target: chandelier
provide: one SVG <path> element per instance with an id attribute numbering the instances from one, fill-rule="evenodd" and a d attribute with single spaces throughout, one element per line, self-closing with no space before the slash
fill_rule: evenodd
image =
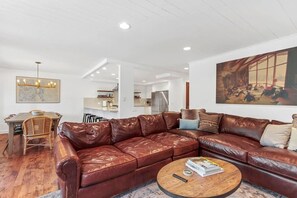
<path id="1" fill-rule="evenodd" d="M 56 87 L 56 83 L 55 83 L 51 81 L 50 82 L 46 84 L 42 84 L 42 82 L 40 78 L 39 77 L 39 65 L 42 63 L 37 61 L 35 62 L 37 66 L 37 75 L 34 83 L 28 83 L 26 79 L 26 78 L 21 79 L 23 80 L 18 79 L 17 82 L 17 86 L 24 86 L 40 88 L 54 88 Z"/>

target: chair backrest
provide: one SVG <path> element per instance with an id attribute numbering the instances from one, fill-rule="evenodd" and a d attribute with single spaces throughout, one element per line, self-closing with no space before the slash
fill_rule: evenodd
<path id="1" fill-rule="evenodd" d="M 52 119 L 48 117 L 44 116 L 38 116 L 27 119 L 23 123 L 24 136 L 25 135 L 42 135 L 51 133 L 52 125 Z"/>

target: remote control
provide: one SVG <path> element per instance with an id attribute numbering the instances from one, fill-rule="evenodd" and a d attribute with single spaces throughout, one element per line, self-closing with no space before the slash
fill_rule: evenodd
<path id="1" fill-rule="evenodd" d="M 188 183 L 188 180 L 176 174 L 173 174 L 172 176 L 186 183 L 187 181 Z"/>

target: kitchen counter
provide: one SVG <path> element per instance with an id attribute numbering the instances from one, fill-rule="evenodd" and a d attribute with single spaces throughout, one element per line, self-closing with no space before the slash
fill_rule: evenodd
<path id="1" fill-rule="evenodd" d="M 86 106 L 83 108 L 97 110 L 102 111 L 117 112 L 118 112 L 118 108 L 114 108 L 102 107 L 92 107 Z"/>

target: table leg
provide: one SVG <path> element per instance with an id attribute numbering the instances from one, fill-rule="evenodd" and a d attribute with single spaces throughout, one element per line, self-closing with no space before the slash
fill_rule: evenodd
<path id="1" fill-rule="evenodd" d="M 14 132 L 14 125 L 13 123 L 9 123 L 9 127 L 8 140 L 8 157 L 11 157 L 13 153 L 13 148 Z"/>
<path id="2" fill-rule="evenodd" d="M 54 139 L 57 135 L 57 133 L 58 121 L 55 120 L 54 123 Z"/>

